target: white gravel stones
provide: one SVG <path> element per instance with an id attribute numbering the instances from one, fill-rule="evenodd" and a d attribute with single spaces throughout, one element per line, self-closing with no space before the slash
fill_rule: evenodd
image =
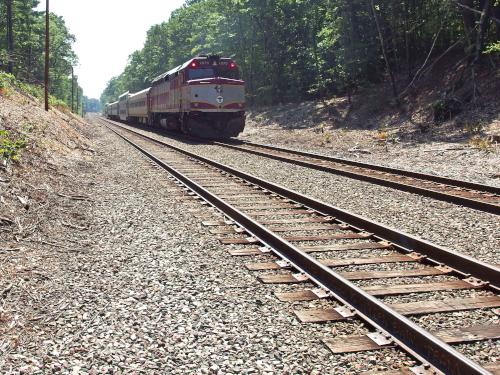
<path id="1" fill-rule="evenodd" d="M 298 191 L 363 216 L 416 236 L 491 263 L 499 263 L 500 235 L 500 220 L 498 216 L 481 212 L 444 202 L 335 175 L 285 163 L 216 146 L 206 145 L 192 145 L 170 139 L 167 141 L 204 156 Z"/>
<path id="2" fill-rule="evenodd" d="M 12 294 L 2 303 L 3 315 L 18 316 L 22 326 L 14 326 L 0 338 L 0 372 L 51 373 L 79 374 L 88 373 L 229 374 L 286 373 L 301 374 L 350 373 L 411 363 L 403 354 L 393 350 L 334 357 L 321 342 L 322 338 L 338 335 L 347 335 L 367 330 L 360 322 L 318 325 L 302 325 L 294 318 L 289 305 L 279 302 L 274 295 L 275 286 L 259 284 L 254 274 L 245 269 L 243 259 L 229 256 L 226 250 L 174 196 L 176 187 L 164 179 L 164 173 L 155 169 L 127 145 L 105 130 L 92 126 L 98 151 L 92 163 L 73 164 L 73 179 L 59 182 L 66 190 L 91 197 L 89 201 L 64 200 L 59 207 L 51 207 L 55 221 L 59 215 L 81 215 L 77 225 L 90 227 L 86 231 L 57 224 L 51 232 L 40 232 L 44 240 L 49 233 L 52 246 L 40 244 L 30 249 L 30 258 L 18 266 L 18 274 L 24 272 L 27 289 L 16 278 Z"/>
<path id="3" fill-rule="evenodd" d="M 244 132 L 239 138 L 249 141 L 296 149 L 307 152 L 315 152 L 327 155 L 426 173 L 440 175 L 453 178 L 488 184 L 494 186 L 500 186 L 500 144 L 493 142 L 490 148 L 483 150 L 472 147 L 466 136 L 448 138 L 444 133 L 444 138 L 438 134 L 420 135 L 413 134 L 411 129 L 400 128 L 400 135 L 405 133 L 404 139 L 400 141 L 391 137 L 385 140 L 384 131 L 361 129 L 336 129 L 331 133 L 327 129 L 326 133 L 316 132 L 321 128 L 298 130 L 282 129 L 275 126 L 263 125 L 250 119 Z M 330 134 L 330 143 L 319 145 L 326 134 Z"/>
<path id="4" fill-rule="evenodd" d="M 246 154 L 242 154 L 222 148 L 205 145 L 187 145 L 176 141 L 176 144 L 211 158 L 247 171 L 256 175 L 328 201 L 338 206 L 349 209 L 414 234 L 448 246 L 493 263 L 498 263 L 498 234 L 495 230 L 498 226 L 498 217 L 401 192 L 383 188 L 360 182 L 305 169 Z M 473 325 L 479 322 L 490 324 L 498 317 L 491 311 L 485 316 L 483 311 L 465 311 L 448 314 L 436 314 L 414 319 L 430 330 L 463 325 Z M 481 295 L 481 292 L 458 291 L 448 292 L 443 291 L 431 293 L 385 298 L 389 302 L 406 302 L 420 300 L 467 297 L 471 295 Z M 489 362 L 488 357 L 495 358 L 498 354 L 497 343 L 485 349 L 485 343 L 460 345 L 459 350 L 477 361 Z M 335 335 L 362 333 L 353 327 L 353 322 L 352 323 L 327 324 Z M 329 306 L 329 301 L 318 301 L 289 303 L 295 308 L 317 308 Z M 292 291 L 312 287 L 308 284 L 299 285 L 278 285 L 273 287 L 273 291 Z M 266 257 L 251 257 L 245 261 L 268 261 Z M 373 364 L 379 353 L 370 353 L 374 356 L 365 363 Z M 406 282 L 401 278 L 387 281 L 388 284 Z M 445 276 L 427 279 L 434 281 L 449 279 Z M 371 269 L 373 266 L 362 266 L 355 269 Z M 371 285 L 373 281 L 361 282 L 356 283 Z M 411 264 L 398 267 L 413 268 Z M 359 203 L 353 200 L 353 196 L 360 199 Z M 359 364 L 352 368 L 357 372 Z M 351 358 L 360 358 L 357 354 L 352 357 L 344 356 Z M 268 272 L 261 272 L 254 275 L 262 275 Z M 272 274 L 287 272 L 282 270 Z M 360 211 L 353 210 L 353 206 Z M 387 264 L 386 268 L 393 267 Z"/>

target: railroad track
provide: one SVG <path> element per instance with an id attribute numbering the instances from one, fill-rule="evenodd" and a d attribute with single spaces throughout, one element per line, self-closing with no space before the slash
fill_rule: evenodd
<path id="1" fill-rule="evenodd" d="M 416 172 L 346 159 L 295 150 L 286 148 L 239 140 L 231 141 L 211 141 L 215 145 L 301 166 L 376 184 L 455 204 L 500 216 L 500 188 L 493 186 L 428 174 Z M 169 136 L 174 138 L 207 142 L 206 140 L 168 132 Z M 142 128 L 151 131 L 156 131 L 149 128 Z"/>
<path id="2" fill-rule="evenodd" d="M 333 353 L 344 353 L 377 350 L 394 347 L 404 350 L 415 359 L 417 365 L 411 368 L 401 369 L 399 373 L 429 374 L 434 372 L 448 374 L 486 374 L 500 372 L 500 366 L 495 363 L 477 364 L 450 346 L 485 340 L 497 340 L 500 336 L 500 325 L 488 323 L 429 332 L 410 319 L 417 316 L 460 311 L 473 314 L 475 319 L 500 307 L 498 292 L 500 285 L 499 268 L 400 232 L 224 165 L 124 127 L 115 122 L 101 119 L 112 131 L 164 169 L 194 196 L 215 208 L 218 216 L 208 212 L 203 213 L 204 223 L 225 244 L 238 247 L 230 249 L 231 255 L 266 257 L 266 261 L 246 263 L 248 269 L 261 273 L 258 278 L 265 283 L 281 283 L 311 285 L 315 286 L 290 293 L 275 293 L 281 301 L 307 301 L 322 299 L 331 302 L 331 307 L 320 309 L 295 311 L 297 318 L 304 323 L 335 322 L 360 319 L 366 323 L 367 334 L 348 337 L 323 339 Z M 459 298 L 436 299 L 428 298 L 420 302 L 389 303 L 391 296 L 413 296 L 417 293 L 432 297 L 433 293 L 449 291 L 460 294 Z M 405 283 L 393 283 L 402 279 Z"/>
<path id="3" fill-rule="evenodd" d="M 224 142 L 216 141 L 215 144 L 232 149 L 294 164 L 309 168 L 344 176 L 396 189 L 421 195 L 490 213 L 500 215 L 500 188 L 492 186 L 427 174 L 415 172 L 345 159 L 323 155 L 245 141 L 236 141 Z"/>

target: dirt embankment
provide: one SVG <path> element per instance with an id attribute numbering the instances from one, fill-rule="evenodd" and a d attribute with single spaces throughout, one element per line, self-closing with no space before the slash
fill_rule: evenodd
<path id="1" fill-rule="evenodd" d="M 48 279 L 63 257 L 58 258 L 58 252 L 65 235 L 61 229 L 67 227 L 78 228 L 85 218 L 79 214 L 80 209 L 70 202 L 85 202 L 85 190 L 78 184 L 78 167 L 91 158 L 94 152 L 86 135 L 86 123 L 78 117 L 52 109 L 47 113 L 34 98 L 10 88 L 1 92 L 0 99 L 0 312 L 0 337 L 17 337 L 19 331 L 37 330 L 46 301 L 39 296 L 51 294 L 49 289 L 40 294 L 34 292 L 37 287 L 43 288 L 43 282 Z M 0 340 L 0 356 L 10 351 L 13 340 Z M 22 314 L 25 309 L 31 310 L 31 314 Z"/>
<path id="2" fill-rule="evenodd" d="M 0 168 L 0 215 L 2 219 L 0 234 L 3 241 L 0 251 L 15 247 L 17 243 L 51 226 L 44 218 L 43 213 L 55 197 L 71 193 L 64 186 L 60 186 L 60 176 L 71 176 L 73 166 L 89 158 L 94 152 L 90 145 L 90 141 L 85 137 L 86 125 L 82 119 L 71 114 L 66 114 L 55 109 L 46 112 L 34 98 L 12 89 L 0 95 L 0 145 L 2 160 Z"/>

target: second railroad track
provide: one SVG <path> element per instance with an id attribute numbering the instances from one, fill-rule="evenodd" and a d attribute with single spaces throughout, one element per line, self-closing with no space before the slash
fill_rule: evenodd
<path id="1" fill-rule="evenodd" d="M 159 128 L 144 127 L 143 129 L 178 139 L 198 142 L 207 143 L 263 157 L 298 165 L 304 167 L 363 181 L 455 204 L 496 215 L 500 215 L 500 187 L 477 183 L 440 176 L 401 169 L 348 159 L 329 156 L 316 153 L 307 152 L 271 145 L 239 140 L 217 141 L 209 141 L 171 132 L 166 132 Z M 134 126 L 142 128 L 139 124 Z"/>
<path id="2" fill-rule="evenodd" d="M 306 152 L 280 147 L 244 141 L 232 141 L 226 142 L 216 141 L 215 144 L 236 150 L 301 166 L 347 177 L 380 185 L 460 205 L 493 214 L 500 215 L 500 188 L 493 186 L 428 174 L 389 167 L 347 159 L 338 158 L 319 154 Z"/>

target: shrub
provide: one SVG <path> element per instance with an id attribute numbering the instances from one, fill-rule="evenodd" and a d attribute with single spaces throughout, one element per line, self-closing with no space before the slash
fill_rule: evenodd
<path id="1" fill-rule="evenodd" d="M 452 119 L 456 115 L 461 112 L 462 108 L 462 103 L 458 100 L 454 98 L 445 98 L 436 101 L 431 105 L 433 113 L 434 122 L 438 123 L 446 121 Z"/>
<path id="2" fill-rule="evenodd" d="M 43 86 L 21 82 L 16 80 L 15 76 L 4 72 L 0 72 L 0 95 L 8 94 L 10 88 L 16 87 L 25 94 L 26 94 L 38 100 L 43 100 L 45 95 Z M 71 112 L 67 103 L 62 100 L 50 95 L 49 98 L 49 105 L 56 108 L 61 111 L 68 114 Z"/>
<path id="3" fill-rule="evenodd" d="M 0 95 L 4 95 L 8 93 L 9 89 L 14 85 L 16 81 L 15 77 L 11 74 L 4 72 L 0 72 Z"/>
<path id="4" fill-rule="evenodd" d="M 485 48 L 484 53 L 485 54 L 492 54 L 490 55 L 496 54 L 500 54 L 500 41 L 498 41 L 490 44 Z"/>
<path id="5" fill-rule="evenodd" d="M 43 87 L 36 85 L 24 83 L 19 83 L 19 88 L 25 93 L 37 99 L 42 100 L 44 97 L 44 91 Z"/>
<path id="6" fill-rule="evenodd" d="M 23 149 L 27 146 L 27 142 L 24 138 L 14 139 L 12 138 L 7 130 L 0 130 L 0 156 L 2 159 L 2 161 L 7 161 L 7 162 L 19 160 L 22 149 Z"/>

